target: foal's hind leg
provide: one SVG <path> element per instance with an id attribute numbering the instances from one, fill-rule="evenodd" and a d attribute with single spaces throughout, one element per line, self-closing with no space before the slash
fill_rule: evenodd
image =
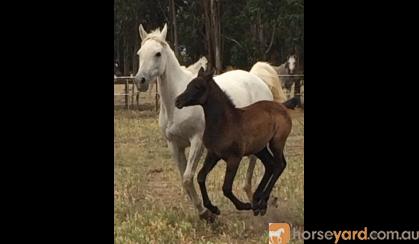
<path id="1" fill-rule="evenodd" d="M 270 178 L 272 175 L 273 162 L 273 158 L 266 147 L 256 154 L 256 155 L 262 162 L 264 164 L 265 170 L 263 177 L 256 190 L 253 196 L 252 202 L 254 213 L 255 216 L 259 214 L 261 207 L 259 203 L 263 195 L 263 191 Z"/>
<path id="2" fill-rule="evenodd" d="M 227 160 L 227 166 L 223 187 L 223 192 L 226 197 L 230 199 L 238 210 L 250 210 L 251 208 L 251 204 L 249 203 L 244 203 L 242 202 L 233 194 L 232 189 L 233 182 L 237 172 L 241 158 L 237 157 L 232 157 Z"/>
<path id="3" fill-rule="evenodd" d="M 249 164 L 246 175 L 245 182 L 243 189 L 245 192 L 249 201 L 251 202 L 253 198 L 252 187 L 252 179 L 256 163 L 257 158 L 253 155 L 252 155 L 248 157 L 249 159 Z"/>
<path id="4" fill-rule="evenodd" d="M 271 143 L 270 146 L 272 153 L 273 151 L 274 157 L 274 163 L 272 171 L 272 175 L 264 190 L 262 195 L 261 198 L 262 199 L 260 203 L 261 209 L 262 207 L 261 215 L 265 215 L 267 207 L 267 203 L 269 199 L 269 197 L 274 186 L 279 177 L 282 173 L 286 166 L 286 162 L 285 158 L 283 154 L 283 147 L 274 143 Z"/>

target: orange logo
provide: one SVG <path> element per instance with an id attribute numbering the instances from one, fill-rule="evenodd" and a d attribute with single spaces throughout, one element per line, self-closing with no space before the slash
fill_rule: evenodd
<path id="1" fill-rule="evenodd" d="M 289 242 L 290 238 L 290 228 L 289 224 L 285 223 L 269 223 L 269 244 L 286 244 Z"/>

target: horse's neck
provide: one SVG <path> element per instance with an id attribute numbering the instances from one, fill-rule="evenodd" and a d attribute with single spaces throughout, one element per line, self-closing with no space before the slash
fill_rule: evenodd
<path id="1" fill-rule="evenodd" d="M 172 121 L 175 108 L 175 100 L 177 96 L 185 90 L 188 83 L 192 79 L 188 73 L 183 70 L 177 60 L 173 52 L 167 47 L 167 56 L 168 58 L 165 71 L 161 76 L 157 79 L 159 92 L 161 99 L 161 106 L 164 106 L 164 110 L 169 121 Z"/>
<path id="2" fill-rule="evenodd" d="M 234 123 L 233 119 L 235 118 L 234 114 L 237 113 L 236 109 L 232 103 L 229 99 L 224 93 L 217 85 L 215 82 L 211 82 L 208 92 L 208 97 L 206 103 L 202 105 L 204 110 L 206 125 L 206 131 L 220 130 L 220 125 L 224 125 L 230 123 Z"/>

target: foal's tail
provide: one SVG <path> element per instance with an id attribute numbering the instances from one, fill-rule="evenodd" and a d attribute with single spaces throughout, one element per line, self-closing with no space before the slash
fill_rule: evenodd
<path id="1" fill-rule="evenodd" d="M 300 102 L 299 98 L 298 97 L 294 97 L 290 99 L 285 102 L 282 103 L 283 105 L 289 109 L 295 109 L 295 108 Z"/>
<path id="2" fill-rule="evenodd" d="M 274 68 L 273 66 L 266 62 L 257 62 L 257 63 L 253 65 L 250 71 L 250 73 L 252 73 L 260 78 L 267 84 L 271 91 L 273 95 L 274 101 L 281 103 L 285 102 L 286 98 L 286 97 L 282 89 L 280 80 L 279 79 L 278 74 Z"/>

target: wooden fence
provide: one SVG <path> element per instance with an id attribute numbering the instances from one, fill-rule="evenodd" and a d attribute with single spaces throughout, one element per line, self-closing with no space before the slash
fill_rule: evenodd
<path id="1" fill-rule="evenodd" d="M 137 88 L 135 84 L 134 76 L 121 76 L 117 77 L 114 77 L 114 85 L 124 85 L 124 92 L 122 93 L 114 93 L 114 96 L 123 96 L 124 98 L 124 102 L 126 110 L 127 109 L 134 108 L 134 99 L 135 101 L 136 107 L 139 108 L 139 105 L 140 93 L 137 89 Z M 157 82 L 156 84 L 155 106 L 156 112 L 158 109 L 159 103 L 159 98 L 157 90 Z M 128 101 L 131 100 L 131 103 Z"/>

